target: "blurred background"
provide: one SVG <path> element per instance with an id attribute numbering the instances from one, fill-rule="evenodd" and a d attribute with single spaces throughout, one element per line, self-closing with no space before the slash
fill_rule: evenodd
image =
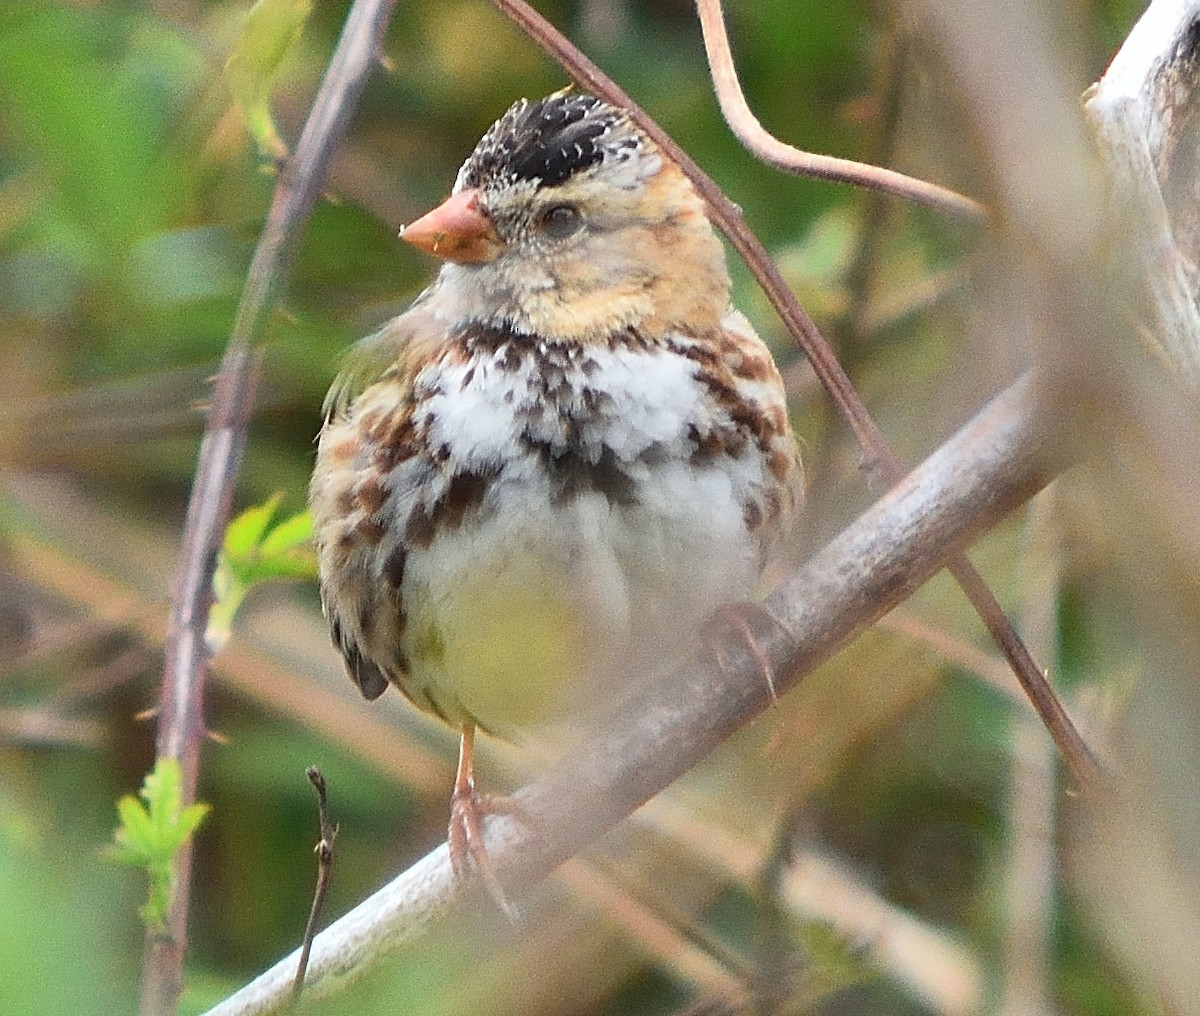
<path id="1" fill-rule="evenodd" d="M 1195 570 L 1147 527 L 1133 553 L 1096 497 L 1107 481 L 1085 474 L 1061 483 L 974 548 L 973 556 L 1098 745 L 1118 750 L 1142 782 L 1136 803 L 1080 818 L 1046 739 L 956 587 L 941 577 L 845 651 L 695 773 L 537 891 L 527 924 L 447 927 L 382 966 L 331 1011 L 521 1014 L 1035 1014 L 1114 1016 L 1200 1011 L 1193 972 L 1200 817 L 1196 815 Z M 250 5 L 196 0 L 9 0 L 0 9 L 0 915 L 0 1013 L 133 1013 L 137 1009 L 143 877 L 104 858 L 120 795 L 135 791 L 153 760 L 153 724 L 166 612 L 206 398 L 275 179 L 231 96 L 224 68 Z M 212 668 L 199 796 L 214 808 L 198 835 L 184 1012 L 201 1012 L 298 944 L 311 901 L 317 821 L 306 765 L 322 767 L 341 829 L 327 917 L 342 913 L 443 839 L 457 738 L 392 695 L 368 705 L 342 674 L 310 583 L 259 591 Z M 837 185 L 786 177 L 755 163 L 728 135 L 710 92 L 696 17 L 687 0 L 582 0 L 538 5 L 676 137 L 744 209 L 906 460 L 918 462 L 1025 366 L 1028 350 L 1005 314 L 1018 297 L 979 229 Z M 443 198 L 480 133 L 515 99 L 561 88 L 567 78 L 482 0 L 400 0 L 385 46 L 311 222 L 274 324 L 236 502 L 243 508 L 281 492 L 284 513 L 302 509 L 322 399 L 346 346 L 403 308 L 434 273 L 434 264 L 396 241 L 396 229 Z M 993 181 L 977 155 L 971 116 L 921 27 L 883 3 L 805 4 L 729 2 L 731 38 L 750 103 L 769 130 L 800 147 L 885 164 L 989 200 Z M 733 263 L 737 301 L 776 350 L 805 449 L 811 508 L 790 555 L 800 561 L 873 500 L 855 445 L 743 267 Z M 1140 12 L 1134 0 L 1071 0 L 1049 23 L 1070 103 L 1096 79 Z M 271 107 L 285 143 L 296 138 L 348 6 L 319 3 L 277 81 Z M 479 769 L 490 790 L 520 783 L 521 754 L 489 743 Z M 1157 554 L 1179 566 L 1165 605 Z"/>

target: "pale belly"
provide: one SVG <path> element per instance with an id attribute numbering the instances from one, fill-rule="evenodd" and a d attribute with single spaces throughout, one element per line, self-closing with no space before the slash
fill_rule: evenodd
<path id="1" fill-rule="evenodd" d="M 408 613 L 402 644 L 409 667 L 404 690 L 454 722 L 470 721 L 509 736 L 537 725 L 588 716 L 604 710 L 670 664 L 682 646 L 691 646 L 706 618 L 721 604 L 751 597 L 758 573 L 757 552 L 745 528 L 738 488 L 746 477 L 680 463 L 659 463 L 634 504 L 615 504 L 600 492 L 588 492 L 558 504 L 536 484 L 502 491 L 495 509 L 475 525 L 465 525 L 409 555 L 402 594 Z"/>

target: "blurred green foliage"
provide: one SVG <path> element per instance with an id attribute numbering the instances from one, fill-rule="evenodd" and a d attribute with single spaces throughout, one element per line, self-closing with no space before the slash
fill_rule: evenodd
<path id="1" fill-rule="evenodd" d="M 299 41 L 312 9 L 311 0 L 257 0 L 247 15 L 237 42 L 226 63 L 225 68 L 231 90 L 241 109 L 249 129 L 264 157 L 279 159 L 287 156 L 287 147 L 282 140 L 271 116 L 269 105 L 271 86 L 285 60 Z"/>
<path id="2" fill-rule="evenodd" d="M 91 1015 L 134 1011 L 141 946 L 136 879 L 101 861 L 117 797 L 135 787 L 152 760 L 151 728 L 130 718 L 155 703 L 161 618 L 199 433 L 205 376 L 216 367 L 275 176 L 258 152 L 274 123 L 285 144 L 295 139 L 348 5 L 316 4 L 301 37 L 281 30 L 263 55 L 245 58 L 247 3 L 215 0 L 9 0 L 0 7 L 0 514 L 0 648 L 0 807 L 0 1012 Z M 327 775 L 341 834 L 328 913 L 339 914 L 443 836 L 452 741 L 396 707 L 382 714 L 355 700 L 327 649 L 317 676 L 234 654 L 218 659 L 206 717 L 227 743 L 205 747 L 201 794 L 215 810 L 199 834 L 185 1012 L 199 1012 L 297 944 L 311 895 L 317 817 L 303 768 L 315 760 Z M 433 266 L 395 242 L 396 227 L 440 199 L 481 132 L 515 98 L 561 87 L 565 77 L 482 0 L 400 2 L 383 53 L 306 235 L 273 326 L 261 395 L 237 495 L 243 507 L 285 490 L 282 509 L 301 510 L 322 397 L 347 344 L 403 307 L 430 277 Z M 746 766 L 728 786 L 768 842 L 785 813 L 851 859 L 882 895 L 970 943 L 991 978 L 998 976 L 1003 915 L 994 903 L 1004 841 L 1010 706 L 1003 696 L 921 652 L 873 647 L 815 691 L 828 705 L 815 729 L 783 709 L 779 728 L 811 754 L 790 768 L 749 735 Z M 737 201 L 831 335 L 906 456 L 915 460 L 978 404 L 978 391 L 929 400 L 960 369 L 962 309 L 951 294 L 885 317 L 867 341 L 843 320 L 858 300 L 850 279 L 870 203 L 845 187 L 786 178 L 756 163 L 728 136 L 710 94 L 695 19 L 686 0 L 556 0 L 539 5 L 677 137 Z M 957 129 L 883 4 L 728 3 L 745 89 L 761 121 L 784 138 L 814 150 L 923 169 Z M 487 948 L 450 931 L 369 978 L 344 1011 L 682 1013 L 705 993 L 591 908 L 571 909 L 563 889 L 547 890 L 545 935 L 575 972 L 572 984 L 521 1000 L 545 979 L 545 944 L 497 927 Z M 721 881 L 698 898 L 682 937 L 763 978 L 779 972 L 768 960 L 787 953 L 780 1012 L 927 1013 L 859 957 L 861 943 L 832 941 L 824 930 L 771 919 L 747 887 Z M 1087 920 L 1065 902 L 1056 922 L 1055 998 L 1063 1015 L 1153 1012 L 1118 972 Z M 802 385 L 795 405 L 814 490 L 810 544 L 868 503 L 853 451 L 817 395 Z M 888 226 L 873 287 L 900 307 L 920 282 L 961 267 L 971 248 L 961 229 L 923 212 L 898 211 Z M 1072 4 L 1072 57 L 1080 90 L 1100 72 L 1137 12 L 1132 0 Z M 267 600 L 246 645 L 325 646 L 312 588 Z M 1087 587 L 1064 598 L 1061 660 L 1071 678 L 1127 662 L 1094 634 Z M 733 265 L 737 296 L 794 376 L 799 361 L 742 268 Z M 979 553 L 1007 599 L 1014 542 L 1009 531 Z M 944 587 L 921 602 L 936 622 L 977 635 Z M 438 760 L 434 778 L 379 734 L 387 723 Z M 895 90 L 914 112 L 902 141 L 893 143 L 885 112 Z M 966 153 L 939 165 L 939 182 L 975 188 Z M 919 118 L 926 102 L 946 118 L 941 136 Z M 272 644 L 266 624 L 283 610 L 291 629 Z M 849 674 L 868 682 L 859 699 L 836 685 Z M 243 68 L 240 107 L 223 68 Z M 269 118 L 262 83 L 273 79 Z"/>

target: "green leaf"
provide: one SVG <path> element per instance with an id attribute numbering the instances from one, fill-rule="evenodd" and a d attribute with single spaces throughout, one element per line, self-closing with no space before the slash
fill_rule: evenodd
<path id="1" fill-rule="evenodd" d="M 287 579 L 313 579 L 316 575 L 316 562 L 311 548 L 312 522 L 308 511 L 291 516 L 272 528 L 271 522 L 283 496 L 277 493 L 261 505 L 250 507 L 231 522 L 226 531 L 213 580 L 214 601 L 209 620 L 207 641 L 214 652 L 228 641 L 236 615 L 247 595 L 257 586 L 269 581 Z"/>
<path id="2" fill-rule="evenodd" d="M 235 99 L 241 107 L 251 133 L 262 153 L 269 158 L 279 159 L 287 155 L 287 150 L 276 129 L 269 110 L 270 85 L 285 59 L 301 36 L 312 9 L 312 0 L 257 0 L 248 13 L 240 35 L 226 63 L 225 72 Z"/>
<path id="3" fill-rule="evenodd" d="M 152 858 L 149 846 L 153 840 L 151 823 L 148 813 L 136 796 L 129 794 L 120 798 L 117 803 L 118 815 L 120 822 L 115 834 L 115 843 L 112 853 L 114 859 L 137 865 L 144 865 Z"/>
<path id="4" fill-rule="evenodd" d="M 157 931 L 163 930 L 171 899 L 172 865 L 177 852 L 197 830 L 210 809 L 209 805 L 200 802 L 184 807 L 182 771 L 177 760 L 161 757 L 145 779 L 138 796 L 124 795 L 117 803 L 119 823 L 114 833 L 114 841 L 108 852 L 110 859 L 144 868 L 149 878 L 148 902 L 138 910 L 147 927 Z"/>
<path id="5" fill-rule="evenodd" d="M 263 540 L 261 545 L 264 556 L 271 557 L 282 556 L 310 543 L 313 535 L 313 526 L 310 512 L 303 511 L 279 523 Z"/>
<path id="6" fill-rule="evenodd" d="M 263 504 L 247 508 L 229 524 L 223 538 L 223 552 L 229 559 L 238 560 L 251 553 L 261 541 L 282 499 L 282 493 L 276 493 Z"/>

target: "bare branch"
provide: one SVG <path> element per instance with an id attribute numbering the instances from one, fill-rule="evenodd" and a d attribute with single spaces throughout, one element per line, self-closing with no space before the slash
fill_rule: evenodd
<path id="1" fill-rule="evenodd" d="M 808 356 L 814 370 L 863 449 L 867 465 L 892 485 L 906 472 L 815 323 L 801 307 L 758 237 L 747 227 L 739 209 L 670 136 L 615 83 L 543 17 L 522 0 L 492 0 L 504 12 L 559 63 L 581 86 L 628 110 L 636 122 L 685 173 L 708 204 L 710 215 L 749 267 L 792 336 Z M 947 566 L 998 645 L 1051 734 L 1075 781 L 1082 786 L 1094 785 L 1101 777 L 1101 769 L 999 604 L 966 557 L 948 559 Z"/>
<path id="2" fill-rule="evenodd" d="M 904 599 L 986 529 L 1041 488 L 1054 472 L 1036 386 L 1027 378 L 1010 388 L 777 590 L 764 604 L 783 623 L 764 625 L 756 634 L 778 677 L 781 691 L 791 687 L 878 617 Z M 626 704 L 610 725 L 517 795 L 523 821 L 493 816 L 486 825 L 488 855 L 512 897 L 570 857 L 702 759 L 727 736 L 767 708 L 771 699 L 755 657 L 732 646 L 724 668 L 694 656 Z M 314 944 L 306 994 L 317 999 L 333 992 L 389 952 L 415 940 L 434 918 L 483 897 L 453 876 L 444 844 L 318 936 Z M 209 1016 L 244 1016 L 275 1011 L 287 1001 L 297 960 L 293 954 L 211 1011 Z"/>
<path id="3" fill-rule="evenodd" d="M 783 172 L 850 184 L 895 195 L 977 223 L 986 220 L 986 210 L 979 202 L 951 190 L 884 168 L 835 157 L 806 152 L 780 141 L 762 127 L 747 103 L 738 78 L 727 35 L 720 0 L 696 0 L 709 66 L 721 111 L 734 135 L 760 160 Z"/>
<path id="4" fill-rule="evenodd" d="M 331 158 L 356 103 L 395 0 L 356 0 L 293 156 L 285 166 L 252 261 L 214 391 L 191 492 L 180 553 L 179 577 L 169 618 L 156 750 L 159 757 L 177 758 L 183 771 L 185 805 L 195 799 L 200 744 L 204 737 L 203 690 L 210 652 L 204 637 L 211 598 L 212 569 L 228 517 L 254 399 L 260 358 L 257 346 L 274 305 L 274 297 L 285 276 L 303 224 L 314 205 Z M 164 1016 L 174 1012 L 181 985 L 187 933 L 191 848 L 186 844 L 175 857 L 173 890 L 165 937 L 148 933 L 143 962 L 141 1016 Z"/>

